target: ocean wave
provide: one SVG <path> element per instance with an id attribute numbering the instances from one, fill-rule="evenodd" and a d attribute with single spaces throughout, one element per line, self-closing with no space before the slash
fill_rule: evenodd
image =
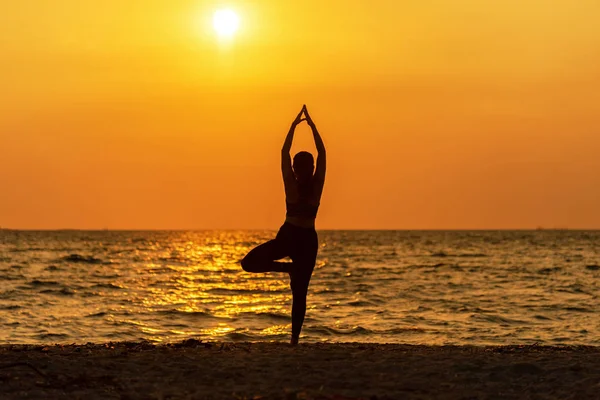
<path id="1" fill-rule="evenodd" d="M 18 305 L 14 304 L 12 305 L 0 305 L 0 310 L 15 310 L 23 308 L 21 305 Z"/>
<path id="2" fill-rule="evenodd" d="M 233 316 L 216 316 L 211 313 L 206 314 L 214 318 L 219 318 L 231 320 L 238 320 L 241 318 L 246 319 L 262 319 L 269 322 L 282 322 L 289 323 L 291 317 L 289 313 L 265 312 L 254 312 L 248 311 L 244 312 L 240 312 Z"/>
<path id="3" fill-rule="evenodd" d="M 422 328 L 416 327 L 405 327 L 403 328 L 394 328 L 386 330 L 374 330 L 373 333 L 385 335 L 386 334 L 391 334 L 391 335 L 408 333 L 413 332 L 425 332 L 426 330 Z"/>
<path id="4" fill-rule="evenodd" d="M 566 287 L 556 289 L 557 292 L 571 293 L 576 294 L 585 294 L 589 295 L 593 294 L 589 292 L 585 287 L 578 283 L 574 283 Z"/>
<path id="5" fill-rule="evenodd" d="M 44 251 L 48 251 L 48 249 L 43 247 L 28 247 L 24 248 L 14 248 L 9 250 L 9 252 L 14 253 L 36 252 Z"/>
<path id="6" fill-rule="evenodd" d="M 65 256 L 59 259 L 60 261 L 65 262 L 74 263 L 97 264 L 111 264 L 111 262 L 106 262 L 100 259 L 90 256 L 86 257 L 76 253 Z"/>
<path id="7" fill-rule="evenodd" d="M 310 326 L 305 328 L 305 330 L 318 334 L 326 336 L 343 335 L 367 335 L 372 333 L 373 331 L 369 329 L 360 326 L 356 326 L 351 328 L 343 329 L 345 328 L 335 328 L 323 325 L 318 325 L 314 326 Z"/>
<path id="8" fill-rule="evenodd" d="M 356 290 L 358 291 L 365 292 L 375 288 L 375 286 L 371 284 L 359 283 L 356 286 Z"/>
<path id="9" fill-rule="evenodd" d="M 34 286 L 58 286 L 62 284 L 56 281 L 45 281 L 37 279 L 35 279 L 26 283 L 29 285 Z"/>
<path id="10" fill-rule="evenodd" d="M 431 269 L 435 270 L 444 267 L 446 267 L 460 270 L 464 269 L 463 268 L 456 264 L 444 263 L 438 263 L 434 264 L 414 264 L 409 266 L 409 268 L 424 269 Z"/>
<path id="11" fill-rule="evenodd" d="M 469 318 L 481 321 L 486 322 L 498 324 L 505 324 L 509 325 L 522 324 L 527 324 L 527 321 L 512 319 L 496 315 L 480 313 L 472 314 Z"/>
<path id="12" fill-rule="evenodd" d="M 148 273 L 157 274 L 167 274 L 176 273 L 179 271 L 175 268 L 166 266 L 161 266 L 157 267 L 151 267 L 146 270 Z"/>
<path id="13" fill-rule="evenodd" d="M 11 299 L 18 298 L 24 294 L 21 290 L 9 289 L 10 290 L 1 291 L 0 294 L 0 299 Z M 25 288 L 28 289 L 30 288 Z"/>
<path id="14" fill-rule="evenodd" d="M 551 267 L 543 268 L 537 271 L 540 274 L 547 274 L 560 272 L 564 269 L 561 267 L 555 266 L 557 267 Z"/>
<path id="15" fill-rule="evenodd" d="M 110 283 L 98 283 L 93 285 L 89 288 L 98 288 L 117 289 L 123 289 L 123 287 Z"/>
<path id="16" fill-rule="evenodd" d="M 113 274 L 108 274 L 94 273 L 90 275 L 88 275 L 92 278 L 107 279 L 116 279 L 121 278 L 121 275 L 117 273 Z"/>
<path id="17" fill-rule="evenodd" d="M 245 314 L 252 314 L 260 318 L 265 318 L 269 319 L 282 321 L 286 321 L 286 322 L 290 320 L 290 316 L 291 315 L 287 314 L 272 312 L 263 312 L 259 313 L 242 313 L 242 315 Z"/>
<path id="18" fill-rule="evenodd" d="M 75 293 L 75 291 L 69 288 L 63 288 L 59 290 L 49 289 L 42 290 L 38 293 L 46 294 L 50 294 L 64 296 L 73 296 Z"/>
<path id="19" fill-rule="evenodd" d="M 175 265 L 186 266 L 189 264 L 194 262 L 194 261 L 186 257 L 182 256 L 173 256 L 169 257 L 159 257 L 157 261 L 169 263 Z"/>
<path id="20" fill-rule="evenodd" d="M 255 335 L 249 333 L 244 330 L 240 331 L 237 331 L 229 332 L 223 336 L 230 340 L 236 342 L 243 341 L 249 341 L 263 339 L 265 338 L 263 336 Z"/>
<path id="21" fill-rule="evenodd" d="M 354 307 L 360 307 L 377 306 L 378 304 L 379 303 L 367 300 L 356 300 L 354 301 L 350 301 L 346 303 L 348 305 Z"/>
<path id="22" fill-rule="evenodd" d="M 25 276 L 21 274 L 14 274 L 10 275 L 0 275 L 0 280 L 10 281 L 21 280 L 25 279 Z"/>
<path id="23" fill-rule="evenodd" d="M 209 311 L 205 310 L 201 310 L 187 311 L 175 309 L 170 309 L 168 310 L 162 310 L 154 311 L 153 314 L 163 315 L 170 316 L 178 316 L 191 317 L 206 316 L 215 317 Z"/>
<path id="24" fill-rule="evenodd" d="M 316 289 L 312 289 L 311 292 L 316 295 L 317 294 L 328 295 L 332 295 L 337 294 L 343 292 L 340 290 L 336 290 L 338 289 L 327 287 L 323 287 L 325 288 Z"/>
<path id="25" fill-rule="evenodd" d="M 221 288 L 213 288 L 205 290 L 206 293 L 219 294 L 225 295 L 236 294 L 255 294 L 274 293 L 278 293 L 289 292 L 289 289 L 285 288 L 286 289 L 275 289 L 271 287 L 267 290 L 261 289 L 253 289 Z"/>
<path id="26" fill-rule="evenodd" d="M 459 253 L 457 254 L 447 253 L 443 251 L 439 251 L 431 254 L 428 256 L 437 258 L 440 257 L 448 257 L 469 258 L 479 258 L 490 257 L 486 254 L 482 253 Z"/>
<path id="27" fill-rule="evenodd" d="M 105 312 L 97 312 L 95 313 L 89 314 L 84 317 L 88 318 L 92 318 L 103 317 L 107 315 L 109 313 Z"/>
<path id="28" fill-rule="evenodd" d="M 65 339 L 70 337 L 70 335 L 62 333 L 42 333 L 35 336 L 37 337 L 37 338 L 42 340 L 53 339 L 51 340 L 60 339 Z"/>
<path id="29" fill-rule="evenodd" d="M 593 313 L 594 311 L 595 310 L 585 307 L 564 307 L 561 309 L 568 311 L 572 311 L 586 313 Z"/>

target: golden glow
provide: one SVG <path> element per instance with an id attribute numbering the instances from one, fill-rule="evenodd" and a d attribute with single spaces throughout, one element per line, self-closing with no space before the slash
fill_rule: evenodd
<path id="1" fill-rule="evenodd" d="M 162 341 L 165 337 L 198 335 L 214 337 L 243 332 L 249 317 L 258 314 L 267 314 L 253 329 L 259 329 L 262 334 L 267 336 L 288 335 L 290 327 L 285 320 L 291 320 L 291 293 L 288 280 L 283 275 L 261 274 L 249 274 L 242 271 L 238 262 L 260 239 L 246 233 L 224 232 L 219 235 L 204 235 L 200 233 L 190 233 L 190 238 L 171 243 L 163 241 L 160 252 L 154 244 L 149 244 L 152 254 L 158 254 L 159 263 L 144 263 L 136 273 L 142 278 L 144 289 L 138 296 L 134 286 L 130 291 L 135 304 L 139 304 L 143 314 L 168 313 L 172 327 L 167 328 L 150 325 L 147 321 L 123 320 L 127 324 L 134 325 L 143 332 L 152 335 L 154 341 Z M 248 244 L 240 246 L 242 237 Z M 275 319 L 272 324 L 269 319 Z"/>
<path id="2" fill-rule="evenodd" d="M 230 9 L 221 9 L 216 11 L 213 17 L 213 26 L 215 30 L 220 37 L 229 38 L 233 36 L 238 30 L 240 22 L 240 19 L 236 12 Z"/>
<path id="3" fill-rule="evenodd" d="M 318 0 L 190 1 L 57 0 L 53 1 L 5 1 L 0 16 L 3 38 L 0 42 L 0 188 L 7 188 L 0 197 L 0 226 L 16 228 L 147 229 L 278 228 L 286 214 L 279 165 L 279 150 L 290 123 L 303 103 L 307 104 L 327 146 L 330 167 L 317 223 L 320 229 L 473 228 L 600 227 L 600 167 L 598 127 L 600 123 L 600 23 L 600 1 L 554 0 L 551 7 L 541 0 L 477 1 L 473 0 L 383 1 L 346 0 L 340 12 L 340 2 Z M 216 8 L 235 8 L 239 29 L 236 37 L 218 36 L 213 26 Z M 315 150 L 307 126 L 298 129 L 293 150 Z M 235 21 L 227 16 L 220 32 L 234 32 Z"/>

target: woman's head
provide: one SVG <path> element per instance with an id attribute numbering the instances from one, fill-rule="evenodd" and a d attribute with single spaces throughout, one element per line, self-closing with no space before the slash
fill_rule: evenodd
<path id="1" fill-rule="evenodd" d="M 314 170 L 314 159 L 311 153 L 305 151 L 301 151 L 294 156 L 293 161 L 293 169 L 297 180 L 301 182 L 309 180 L 312 178 Z"/>

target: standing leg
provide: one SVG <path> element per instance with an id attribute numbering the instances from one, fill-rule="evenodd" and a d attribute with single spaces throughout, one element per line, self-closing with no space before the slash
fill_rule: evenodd
<path id="1" fill-rule="evenodd" d="M 281 262 L 274 261 L 288 256 L 285 246 L 280 240 L 274 239 L 258 246 L 252 250 L 242 259 L 241 264 L 244 271 L 257 273 L 268 272 L 289 272 L 291 263 Z"/>
<path id="2" fill-rule="evenodd" d="M 297 344 L 303 324 L 306 312 L 306 304 L 308 288 L 312 274 L 316 261 L 318 246 L 317 234 L 313 231 L 312 233 L 299 241 L 299 245 L 292 256 L 293 266 L 290 272 L 292 293 L 293 297 L 292 312 L 292 333 L 291 344 Z"/>
<path id="3" fill-rule="evenodd" d="M 314 263 L 310 267 L 309 262 L 302 262 L 302 263 L 295 261 L 293 269 L 291 273 L 291 283 L 293 299 L 292 306 L 292 344 L 297 344 L 305 317 L 307 304 L 307 293 Z M 295 270 L 299 268 L 299 272 Z"/>

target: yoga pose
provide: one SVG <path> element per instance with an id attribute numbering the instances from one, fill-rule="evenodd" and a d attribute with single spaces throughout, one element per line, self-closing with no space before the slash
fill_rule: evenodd
<path id="1" fill-rule="evenodd" d="M 326 162 L 325 147 L 316 127 L 304 105 L 301 111 L 293 122 L 283 145 L 281 159 L 281 166 L 285 190 L 287 211 L 285 223 L 281 227 L 274 239 L 260 245 L 249 252 L 241 262 L 244 271 L 257 273 L 272 272 L 285 272 L 289 273 L 293 298 L 292 313 L 292 330 L 291 345 L 297 345 L 306 312 L 306 300 L 309 283 L 315 265 L 318 248 L 318 240 L 315 228 L 315 221 L 325 180 Z M 312 130 L 318 154 L 316 168 L 312 154 L 304 151 L 297 153 L 292 161 L 290 155 L 295 128 L 305 119 Z M 275 261 L 287 256 L 291 258 L 292 263 Z"/>

